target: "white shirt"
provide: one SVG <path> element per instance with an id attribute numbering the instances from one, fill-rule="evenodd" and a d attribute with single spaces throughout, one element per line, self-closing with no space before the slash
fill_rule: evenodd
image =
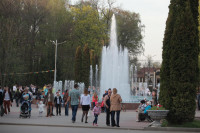
<path id="1" fill-rule="evenodd" d="M 89 96 L 89 93 L 86 97 L 85 94 L 82 94 L 81 96 L 81 100 L 80 101 L 81 105 L 90 105 L 91 106 L 90 94 Z"/>
<path id="2" fill-rule="evenodd" d="M 58 95 L 57 98 L 57 104 L 60 104 L 59 97 Z"/>
<path id="3" fill-rule="evenodd" d="M 38 104 L 38 106 L 39 108 L 38 107 L 39 112 L 44 112 L 44 104 Z"/>
<path id="4" fill-rule="evenodd" d="M 13 86 L 13 90 L 15 93 L 17 89 L 16 86 Z"/>
<path id="5" fill-rule="evenodd" d="M 5 98 L 4 99 L 5 101 L 9 101 L 10 99 L 9 93 L 7 91 L 5 94 Z"/>

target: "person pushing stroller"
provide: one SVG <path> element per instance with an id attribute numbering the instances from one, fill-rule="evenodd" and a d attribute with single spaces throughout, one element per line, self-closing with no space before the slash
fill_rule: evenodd
<path id="1" fill-rule="evenodd" d="M 31 96 L 28 92 L 28 88 L 26 88 L 22 94 L 21 101 L 20 113 L 20 117 L 25 117 L 25 118 L 29 117 L 30 119 L 31 113 L 31 100 L 32 100 Z"/>

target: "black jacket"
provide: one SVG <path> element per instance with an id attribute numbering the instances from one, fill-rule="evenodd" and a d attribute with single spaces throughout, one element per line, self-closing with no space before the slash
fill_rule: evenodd
<path id="1" fill-rule="evenodd" d="M 9 90 L 10 101 L 13 102 L 13 99 L 12 94 Z M 4 101 L 6 91 L 4 91 L 3 94 L 3 99 Z"/>
<path id="2" fill-rule="evenodd" d="M 4 104 L 3 103 L 3 91 L 0 91 L 0 105 Z"/>
<path id="3" fill-rule="evenodd" d="M 55 106 L 57 103 L 57 96 L 55 96 L 54 100 Z M 59 102 L 61 105 L 62 100 L 61 96 L 59 96 Z"/>

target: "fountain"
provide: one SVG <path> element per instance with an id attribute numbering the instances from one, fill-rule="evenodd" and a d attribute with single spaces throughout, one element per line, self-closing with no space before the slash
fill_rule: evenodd
<path id="1" fill-rule="evenodd" d="M 130 93 L 129 74 L 129 61 L 128 52 L 127 48 L 122 49 L 121 47 L 119 48 L 118 49 L 117 41 L 116 22 L 115 17 L 113 14 L 112 20 L 110 38 L 110 43 L 109 47 L 106 48 L 106 46 L 103 47 L 102 55 L 101 74 L 100 86 L 101 90 L 100 95 L 101 97 L 107 89 L 112 88 L 117 88 L 118 92 L 121 96 L 123 100 L 123 102 L 130 102 Z"/>
<path id="2" fill-rule="evenodd" d="M 90 80 L 89 78 L 91 89 L 93 85 L 93 69 L 91 64 L 90 66 L 90 78 L 89 76 Z"/>
<path id="3" fill-rule="evenodd" d="M 116 22 L 115 15 L 113 15 L 112 19 L 110 37 L 110 44 L 108 47 L 104 46 L 102 52 L 101 70 L 100 89 L 100 93 L 99 98 L 101 99 L 102 95 L 104 94 L 105 90 L 116 88 L 117 88 L 118 92 L 121 96 L 124 103 L 135 109 L 138 107 L 138 103 L 143 99 L 145 98 L 150 101 L 151 97 L 147 97 L 140 93 L 142 93 L 139 88 L 145 87 L 144 83 L 142 81 L 141 85 L 143 86 L 138 86 L 140 85 L 137 81 L 137 67 L 130 66 L 130 69 L 129 66 L 129 61 L 128 50 L 129 49 L 125 48 L 118 47 L 117 41 Z M 131 96 L 131 87 L 133 92 L 134 88 L 135 90 L 134 94 L 132 94 Z M 128 79 L 131 78 L 131 81 Z"/>

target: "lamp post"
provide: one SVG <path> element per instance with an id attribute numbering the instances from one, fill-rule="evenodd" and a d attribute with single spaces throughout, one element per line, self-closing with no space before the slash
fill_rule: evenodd
<path id="1" fill-rule="evenodd" d="M 56 74 L 57 66 L 56 68 L 57 60 L 57 46 L 60 44 L 62 44 L 66 42 L 66 41 L 59 43 L 58 44 L 56 39 L 56 41 L 52 41 L 50 39 L 50 43 L 51 42 L 55 45 L 55 64 L 54 77 L 54 84 L 56 81 Z"/>

